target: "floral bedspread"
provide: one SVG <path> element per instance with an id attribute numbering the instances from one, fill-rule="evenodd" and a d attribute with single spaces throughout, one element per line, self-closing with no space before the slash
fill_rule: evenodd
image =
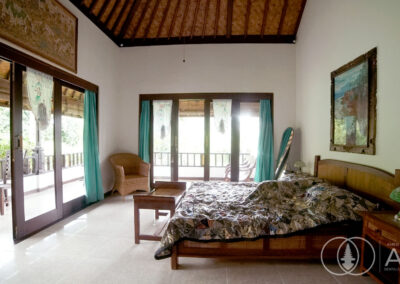
<path id="1" fill-rule="evenodd" d="M 170 221 L 161 241 L 161 246 L 155 253 L 155 259 L 162 259 L 171 255 L 173 245 L 183 239 L 210 241 L 236 240 L 251 239 L 273 235 L 284 235 L 330 223 L 351 220 L 357 221 L 362 219 L 354 211 L 373 210 L 374 204 L 355 194 L 327 183 L 322 180 L 312 177 L 298 177 L 294 179 L 290 176 L 278 181 L 268 181 L 261 183 L 198 182 L 192 184 Z"/>

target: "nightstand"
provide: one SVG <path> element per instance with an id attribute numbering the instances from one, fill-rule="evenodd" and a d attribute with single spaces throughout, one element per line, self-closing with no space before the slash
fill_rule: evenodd
<path id="1" fill-rule="evenodd" d="M 379 283 L 400 283 L 400 260 L 396 257 L 400 255 L 400 223 L 394 220 L 395 211 L 383 211 L 381 212 L 369 212 L 364 214 L 363 219 L 363 238 L 370 242 L 375 251 L 375 261 L 368 273 L 371 277 Z M 373 255 L 367 244 L 363 240 L 362 245 L 361 258 L 361 270 L 366 271 L 371 265 L 373 261 Z M 387 262 L 389 258 L 391 261 Z"/>

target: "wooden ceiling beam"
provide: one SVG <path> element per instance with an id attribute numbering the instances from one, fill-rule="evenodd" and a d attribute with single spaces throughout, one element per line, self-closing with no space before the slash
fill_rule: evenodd
<path id="1" fill-rule="evenodd" d="M 262 24 L 260 35 L 262 39 L 263 35 L 264 37 L 265 31 L 266 23 L 269 7 L 269 0 L 265 0 L 264 10 Z"/>
<path id="2" fill-rule="evenodd" d="M 218 37 L 217 36 L 218 28 L 218 24 L 220 12 L 220 0 L 217 0 L 216 11 L 216 13 L 214 25 L 214 38 Z"/>
<path id="3" fill-rule="evenodd" d="M 303 0 L 300 12 L 297 19 L 295 27 L 294 35 L 296 36 L 297 34 L 300 23 L 304 9 L 306 5 L 307 0 Z"/>
<path id="4" fill-rule="evenodd" d="M 133 2 L 123 26 L 120 32 L 120 35 L 123 39 L 129 27 L 132 22 L 132 21 L 141 1 L 142 0 L 136 0 Z M 146 1 L 146 5 L 147 7 L 148 0 Z M 136 33 L 134 30 L 134 34 L 133 37 L 134 37 Z M 140 20 L 139 23 L 140 25 Z"/>
<path id="5" fill-rule="evenodd" d="M 169 11 L 171 0 L 168 0 L 167 4 L 163 12 L 163 16 L 157 32 L 156 38 L 160 38 L 159 37 L 161 33 L 162 28 L 165 22 L 166 17 Z"/>
<path id="6" fill-rule="evenodd" d="M 200 0 L 197 0 L 196 5 L 194 17 L 192 23 L 191 32 L 191 36 L 190 36 L 192 39 L 194 31 L 196 23 L 198 12 L 199 8 Z"/>
<path id="7" fill-rule="evenodd" d="M 205 10 L 203 22 L 202 32 L 202 36 L 204 39 L 205 33 L 206 24 L 209 8 L 209 6 L 210 0 L 207 0 Z"/>
<path id="8" fill-rule="evenodd" d="M 153 22 L 154 17 L 158 8 L 160 1 L 161 0 L 156 0 L 156 2 L 153 8 L 150 18 L 149 22 L 146 27 L 145 30 L 145 32 L 143 38 L 147 38 L 150 28 L 150 27 Z"/>
<path id="9" fill-rule="evenodd" d="M 288 6 L 288 0 L 284 0 L 284 3 L 281 14 L 280 22 L 278 31 L 278 35 L 281 35 L 282 27 L 283 27 L 284 19 L 285 19 Z"/>
<path id="10" fill-rule="evenodd" d="M 124 9 L 125 11 L 128 5 L 129 1 L 130 0 L 125 0 L 125 1 L 122 7 L 118 13 L 116 19 L 113 24 L 111 28 L 112 33 L 114 34 L 115 30 L 115 29 L 119 24 L 119 23 L 121 20 Z M 134 3 L 133 1 L 132 5 L 133 7 L 136 1 L 136 0 L 134 0 Z M 137 0 L 137 1 L 141 1 L 139 0 Z"/>
<path id="11" fill-rule="evenodd" d="M 233 0 L 228 0 L 227 14 L 226 31 L 226 37 L 229 38 L 231 37 L 232 31 L 232 26 L 233 8 Z"/>
<path id="12" fill-rule="evenodd" d="M 100 21 L 100 20 L 103 15 L 105 11 L 108 6 L 109 1 L 105 0 L 104 1 L 101 6 L 100 10 L 97 16 L 99 21 Z"/>
<path id="13" fill-rule="evenodd" d="M 185 7 L 183 17 L 181 24 L 179 35 L 179 40 L 182 36 L 183 30 L 185 23 L 188 11 L 189 5 L 189 0 L 185 0 Z"/>
<path id="14" fill-rule="evenodd" d="M 249 21 L 250 11 L 252 2 L 251 0 L 247 0 L 247 6 L 245 18 L 244 36 L 246 38 L 248 33 L 248 29 Z"/>
<path id="15" fill-rule="evenodd" d="M 171 24 L 169 30 L 168 35 L 168 39 L 170 39 L 176 20 L 177 14 L 181 1 L 182 0 L 178 0 L 177 4 L 175 8 Z"/>
<path id="16" fill-rule="evenodd" d="M 138 22 L 134 29 L 133 33 L 131 37 L 133 39 L 135 39 L 135 37 L 143 21 L 145 15 L 147 11 L 149 4 L 152 1 L 150 0 L 146 0 L 145 5 L 143 9 Z"/>
<path id="17" fill-rule="evenodd" d="M 111 18 L 111 17 L 115 12 L 116 9 L 118 5 L 117 6 L 118 2 L 116 1 L 114 1 L 113 4 L 113 6 L 110 12 L 107 16 L 105 20 L 104 25 L 107 27 Z M 112 31 L 112 28 L 111 29 Z"/>
<path id="18" fill-rule="evenodd" d="M 140 46 L 161 45 L 184 44 L 203 44 L 207 43 L 216 44 L 243 43 L 292 43 L 296 36 L 292 35 L 266 35 L 262 38 L 258 35 L 248 35 L 246 39 L 241 35 L 232 35 L 229 39 L 224 35 L 220 35 L 216 37 L 212 36 L 206 36 L 203 38 L 202 36 L 184 37 L 179 40 L 179 37 L 163 38 L 149 38 L 141 40 L 124 39 L 122 42 L 124 46 Z"/>

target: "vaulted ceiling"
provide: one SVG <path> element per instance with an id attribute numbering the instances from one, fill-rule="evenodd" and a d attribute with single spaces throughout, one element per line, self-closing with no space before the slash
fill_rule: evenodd
<path id="1" fill-rule="evenodd" d="M 166 44 L 223 43 L 294 43 L 304 8 L 307 0 L 70 0 L 80 10 L 119 46 L 161 45 Z"/>

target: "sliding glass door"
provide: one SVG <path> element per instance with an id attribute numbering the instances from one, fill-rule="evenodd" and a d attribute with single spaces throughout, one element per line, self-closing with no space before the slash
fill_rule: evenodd
<path id="1" fill-rule="evenodd" d="M 12 89 L 12 174 L 13 212 L 14 240 L 21 240 L 27 236 L 84 207 L 86 194 L 84 181 L 83 158 L 83 128 L 84 90 L 61 81 L 41 72 L 13 63 L 14 78 Z"/>
<path id="2" fill-rule="evenodd" d="M 175 94 L 141 95 L 140 100 L 147 100 L 151 101 L 152 106 L 150 147 L 152 182 L 160 180 L 175 181 L 181 180 L 186 181 L 207 180 L 222 181 L 250 181 L 254 179 L 258 146 L 259 122 L 259 112 L 260 100 L 265 99 L 270 100 L 272 105 L 273 95 L 269 93 L 246 94 L 234 93 L 232 94 Z"/>

